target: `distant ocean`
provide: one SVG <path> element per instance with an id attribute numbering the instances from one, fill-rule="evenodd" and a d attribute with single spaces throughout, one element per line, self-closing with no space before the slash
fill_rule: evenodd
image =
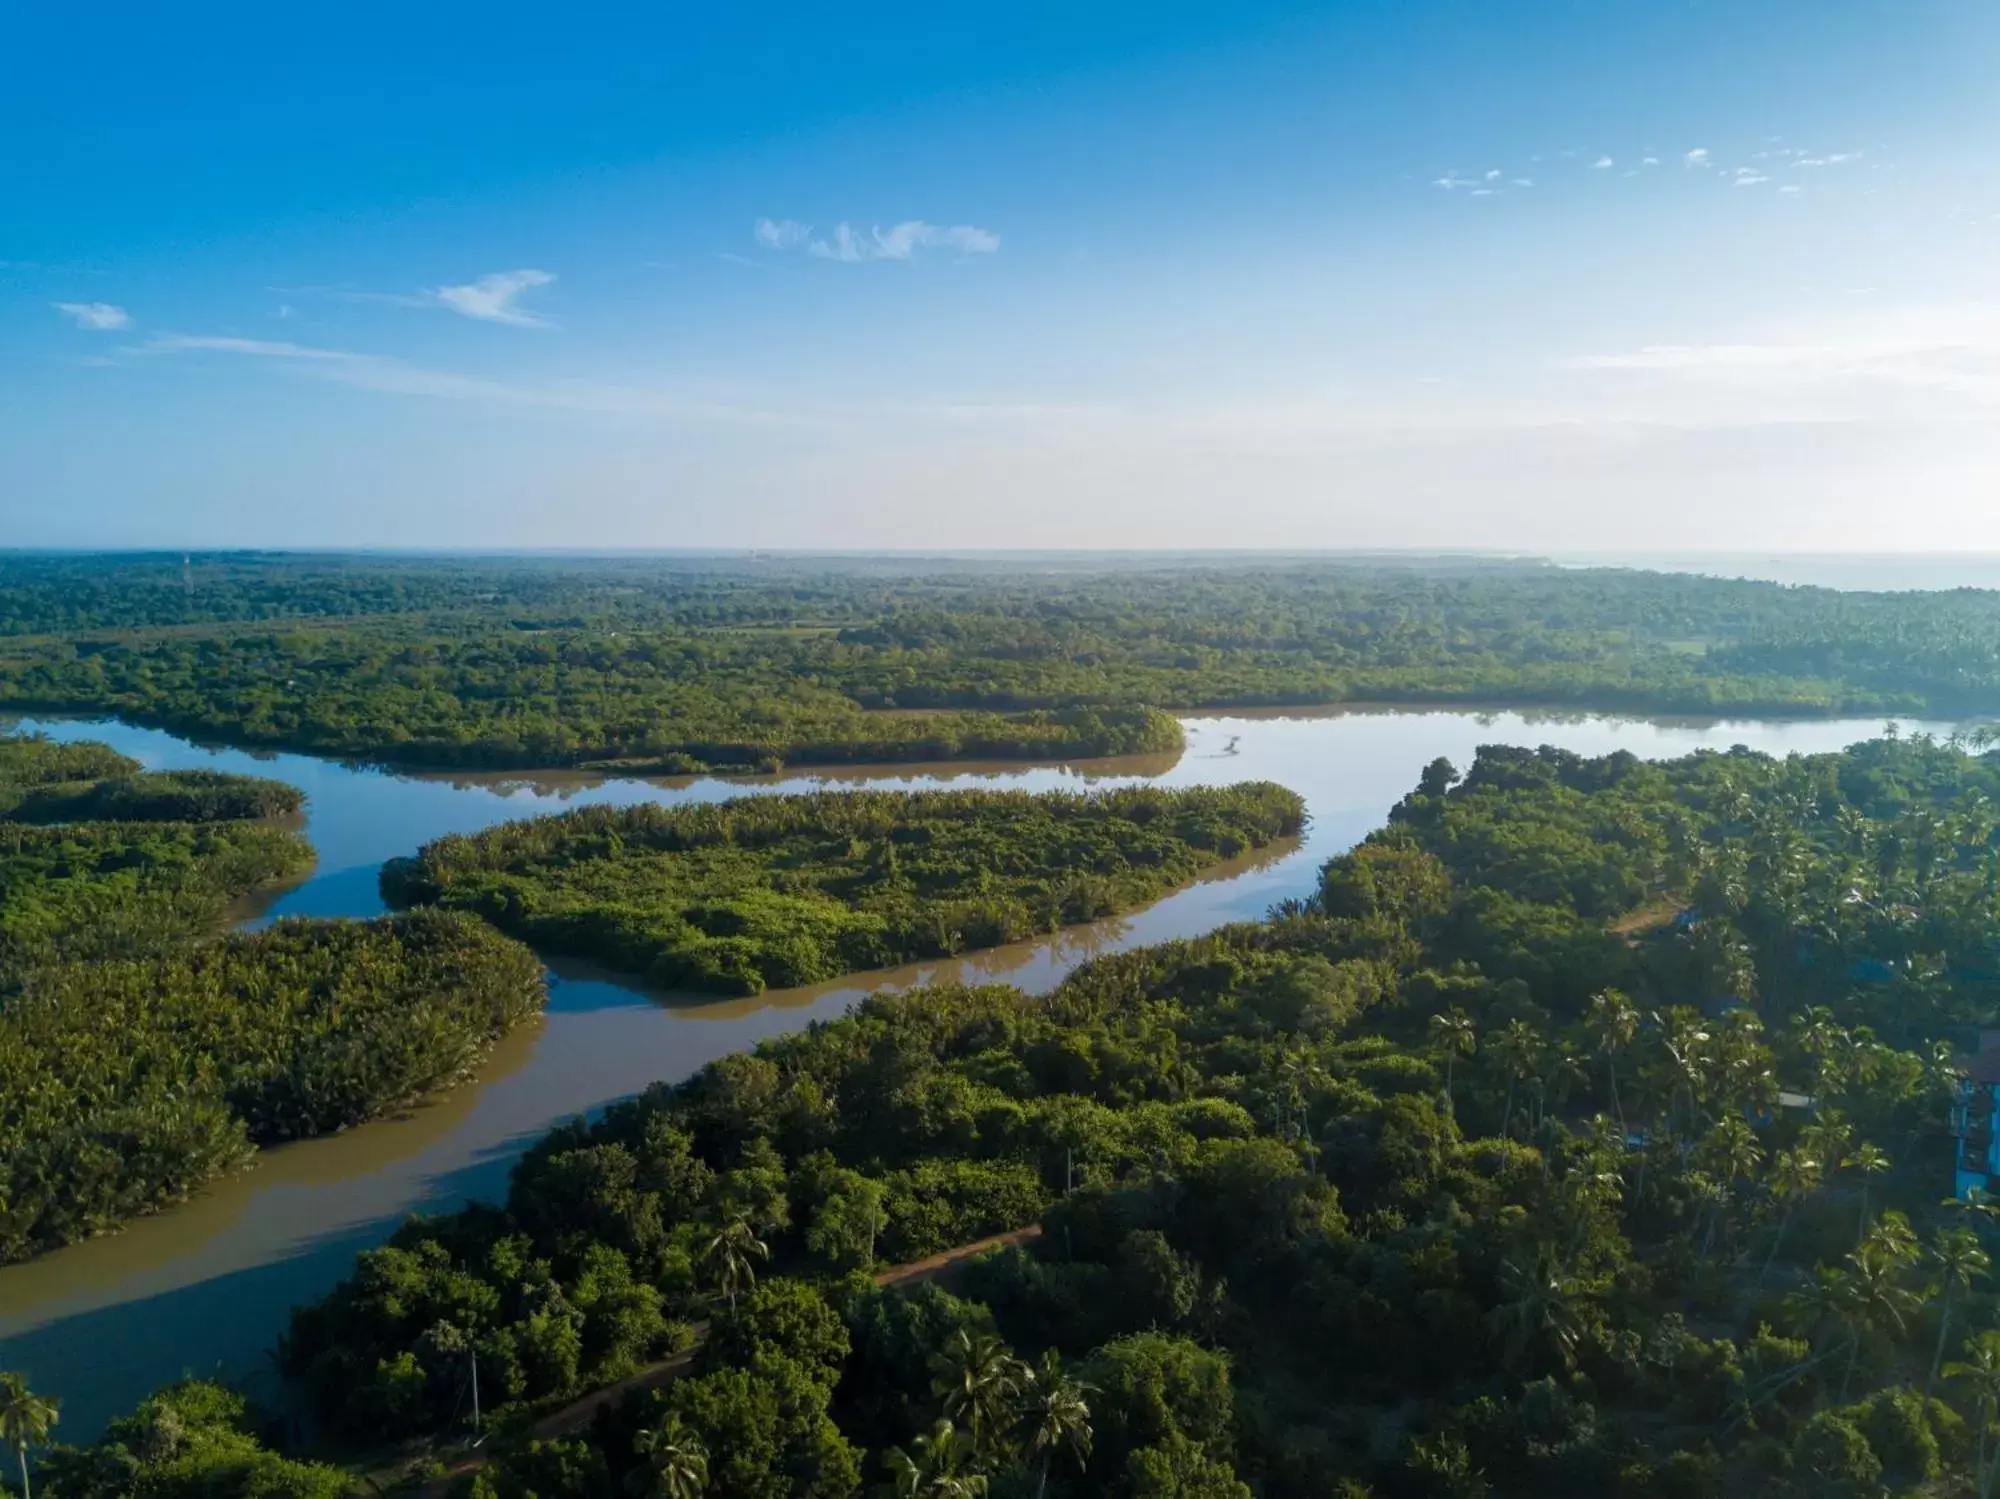
<path id="1" fill-rule="evenodd" d="M 1606 553 L 1554 555 L 1549 559 L 1564 567 L 1624 567 L 1817 586 L 1850 591 L 1888 591 L 1972 589 L 2000 589 L 2000 553 L 1693 553 Z"/>

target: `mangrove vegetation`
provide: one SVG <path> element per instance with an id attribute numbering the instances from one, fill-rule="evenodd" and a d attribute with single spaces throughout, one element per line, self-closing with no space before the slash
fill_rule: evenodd
<path id="1" fill-rule="evenodd" d="M 977 791 L 819 793 L 680 807 L 589 808 L 439 840 L 384 868 L 383 892 L 394 905 L 433 903 L 476 914 L 542 950 L 588 958 L 663 988 L 748 994 L 1000 944 L 1135 908 L 1189 881 L 1217 863 L 1301 832 L 1305 809 L 1298 795 L 1267 782 L 1221 788 L 1131 788 L 1086 794 Z"/>

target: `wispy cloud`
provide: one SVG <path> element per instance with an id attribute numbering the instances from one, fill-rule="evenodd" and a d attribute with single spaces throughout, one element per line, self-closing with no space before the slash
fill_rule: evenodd
<path id="1" fill-rule="evenodd" d="M 813 257 L 845 263 L 915 260 L 921 251 L 942 251 L 963 256 L 995 254 L 1000 248 L 1000 236 L 991 230 L 968 225 L 942 226 L 912 219 L 887 228 L 858 229 L 846 222 L 839 223 L 825 236 L 815 236 L 811 226 L 796 221 L 759 218 L 753 226 L 753 239 L 765 248 L 780 251 L 802 249 Z"/>
<path id="2" fill-rule="evenodd" d="M 131 326 L 131 317 L 123 307 L 101 302 L 82 303 L 58 302 L 51 305 L 60 313 L 72 319 L 79 328 L 94 331 L 114 331 Z"/>
<path id="3" fill-rule="evenodd" d="M 804 244 L 810 236 L 810 226 L 793 220 L 775 220 L 768 218 L 760 218 L 755 223 L 753 233 L 755 240 L 761 245 L 774 250 L 789 250 Z"/>
<path id="4" fill-rule="evenodd" d="M 1820 168 L 1845 164 L 1858 160 L 1863 155 L 1860 151 L 1832 153 L 1820 156 L 1799 156 L 1793 164 L 1802 168 Z"/>
<path id="5" fill-rule="evenodd" d="M 1592 165 L 1594 170 L 1601 170 L 1608 169 L 1614 166 L 1614 159 L 1608 155 L 1602 155 L 1595 160 Z"/>
<path id="6" fill-rule="evenodd" d="M 615 414 L 655 420 L 825 426 L 828 419 L 811 413 L 778 411 L 703 398 L 668 388 L 584 381 L 541 383 L 523 383 L 429 368 L 388 356 L 281 341 L 230 336 L 165 333 L 125 350 L 131 355 L 176 356 L 220 355 L 266 361 L 359 389 L 385 393 L 511 406 Z"/>
<path id="7" fill-rule="evenodd" d="M 368 357 L 342 351 L 310 347 L 287 341 L 262 340 L 228 336 L 205 336 L 161 334 L 136 347 L 134 353 L 220 352 L 276 358 L 310 360 L 354 360 Z"/>
<path id="8" fill-rule="evenodd" d="M 552 283 L 556 278 L 550 272 L 529 268 L 486 275 L 469 284 L 435 288 L 431 294 L 438 303 L 466 317 L 516 326 L 531 327 L 549 327 L 546 321 L 520 308 L 517 303 L 527 292 Z"/>
<path id="9" fill-rule="evenodd" d="M 1696 147 L 1684 153 L 1683 160 L 1685 165 L 1692 168 L 1708 167 L 1711 163 L 1709 150 L 1704 147 Z"/>
<path id="10" fill-rule="evenodd" d="M 1812 403 L 1850 419 L 1866 419 L 1897 391 L 1901 409 L 1936 418 L 1980 408 L 1989 420 L 1991 406 L 2000 405 L 2000 305 L 1979 304 L 1840 316 L 1796 336 L 1737 343 L 1655 344 L 1624 352 L 1586 355 L 1563 362 L 1570 371 L 1608 371 L 1727 388 L 1730 400 L 1754 395 L 1768 402 Z"/>
<path id="11" fill-rule="evenodd" d="M 1736 169 L 1733 175 L 1733 185 L 1737 187 L 1751 187 L 1768 182 L 1770 177 L 1752 168 L 1745 167 Z"/>

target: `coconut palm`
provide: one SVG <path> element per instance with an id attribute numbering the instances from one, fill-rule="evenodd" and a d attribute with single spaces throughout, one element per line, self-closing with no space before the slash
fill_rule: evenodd
<path id="1" fill-rule="evenodd" d="M 59 1420 L 60 1401 L 35 1395 L 19 1372 L 0 1373 L 0 1438 L 15 1449 L 20 1472 L 23 1499 L 32 1499 L 28 1453 L 31 1447 L 45 1443 L 51 1430 Z"/>
<path id="2" fill-rule="evenodd" d="M 1502 1336 L 1509 1363 L 1525 1364 L 1539 1347 L 1551 1351 L 1565 1368 L 1572 1367 L 1588 1323 L 1583 1284 L 1545 1256 L 1530 1267 L 1508 1260 L 1501 1269 L 1502 1300 L 1488 1316 L 1491 1323 Z"/>
<path id="3" fill-rule="evenodd" d="M 1861 1206 L 1857 1242 L 1866 1235 L 1869 1223 L 1871 1179 L 1887 1172 L 1891 1164 L 1890 1157 L 1877 1146 L 1863 1141 L 1841 1160 L 1842 1167 L 1855 1172 L 1861 1181 Z"/>
<path id="4" fill-rule="evenodd" d="M 676 1416 L 668 1415 L 656 1426 L 640 1431 L 633 1444 L 643 1463 L 634 1471 L 633 1479 L 643 1499 L 697 1499 L 708 1483 L 708 1453 L 698 1438 L 684 1427 Z"/>
<path id="5" fill-rule="evenodd" d="M 1612 988 L 1599 992 L 1590 999 L 1585 1024 L 1593 1040 L 1593 1048 L 1603 1062 L 1610 1098 L 1622 1132 L 1626 1124 L 1618 1087 L 1618 1059 L 1636 1040 L 1639 1018 L 1638 1009 L 1622 991 Z"/>
<path id="6" fill-rule="evenodd" d="M 1939 1374 L 1957 1298 L 1970 1291 L 1973 1282 L 1986 1275 L 1991 1262 L 1974 1232 L 1964 1227 L 1940 1231 L 1930 1248 L 1929 1255 L 1941 1293 L 1940 1328 L 1924 1389 L 1924 1399 L 1929 1401 Z"/>
<path id="7" fill-rule="evenodd" d="M 917 1437 L 912 1444 L 916 1451 L 914 1456 L 900 1448 L 891 1448 L 885 1455 L 896 1499 L 982 1499 L 988 1488 L 988 1478 L 975 1470 L 974 1442 L 948 1418 L 940 1418 L 927 1434 Z"/>
<path id="8" fill-rule="evenodd" d="M 1052 1462 L 1064 1454 L 1081 1464 L 1089 1456 L 1093 1434 L 1087 1397 L 1090 1388 L 1063 1372 L 1059 1354 L 1051 1350 L 1033 1373 L 1021 1406 L 1022 1444 L 1028 1456 L 1038 1462 L 1037 1499 L 1045 1495 Z"/>
<path id="9" fill-rule="evenodd" d="M 1782 1215 L 1758 1278 L 1759 1285 L 1765 1279 L 1799 1207 L 1817 1190 L 1822 1176 L 1821 1164 L 1801 1147 L 1779 1153 L 1768 1175 L 1767 1186 L 1772 1198 L 1782 1206 Z"/>
<path id="10" fill-rule="evenodd" d="M 1524 1019 L 1510 1021 L 1490 1042 L 1487 1049 L 1494 1062 L 1506 1076 L 1508 1085 L 1501 1129 L 1502 1135 L 1510 1133 L 1518 1088 L 1538 1076 L 1545 1046 L 1540 1035 Z"/>
<path id="11" fill-rule="evenodd" d="M 1428 1020 L 1428 1030 L 1432 1043 L 1443 1055 L 1445 1067 L 1445 1092 L 1448 1109 L 1455 1109 L 1453 1093 L 1453 1071 L 1455 1059 L 1460 1056 L 1470 1057 L 1477 1048 L 1477 1030 L 1475 1022 L 1463 1009 L 1455 1007 L 1449 1011 L 1433 1014 Z"/>
<path id="12" fill-rule="evenodd" d="M 1941 1373 L 1948 1380 L 1970 1386 L 1977 1416 L 1977 1452 L 1974 1475 L 1976 1480 L 1981 1469 L 1986 1470 L 1981 1492 L 1991 1496 L 1995 1472 L 2000 1469 L 2000 1458 L 1988 1467 L 1987 1454 L 1989 1437 L 1996 1411 L 2000 1411 L 2000 1330 L 1988 1330 L 1976 1334 L 1967 1348 L 1965 1359 L 1945 1364 Z"/>
<path id="13" fill-rule="evenodd" d="M 724 1221 L 702 1249 L 701 1259 L 711 1270 L 718 1293 L 726 1299 L 733 1311 L 738 1295 L 755 1283 L 755 1262 L 770 1259 L 770 1248 L 759 1237 L 747 1217 L 739 1215 Z"/>
<path id="14" fill-rule="evenodd" d="M 953 1344 L 934 1361 L 933 1391 L 941 1400 L 944 1416 L 953 1423 L 962 1423 L 977 1454 L 983 1457 L 1004 1429 L 1033 1372 L 1002 1341 L 990 1333 L 960 1330 Z"/>
<path id="15" fill-rule="evenodd" d="M 1872 1234 L 1848 1259 L 1846 1295 L 1853 1314 L 1854 1331 L 1839 1398 L 1845 1404 L 1864 1335 L 1905 1332 L 1909 1318 L 1922 1303 L 1917 1294 L 1900 1283 L 1900 1276 L 1915 1254 L 1913 1235 L 1906 1251 L 1902 1237 L 1891 1233 Z M 1909 1236 L 1906 1221 L 1902 1226 L 1902 1235 Z"/>

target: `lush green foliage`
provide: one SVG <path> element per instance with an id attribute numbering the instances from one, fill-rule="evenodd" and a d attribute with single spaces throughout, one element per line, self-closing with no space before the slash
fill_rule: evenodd
<path id="1" fill-rule="evenodd" d="M 229 903 L 258 887 L 304 871 L 313 860 L 309 846 L 293 832 L 244 820 L 297 809 L 303 799 L 296 788 L 270 781 L 205 772 L 142 773 L 134 762 L 98 743 L 59 744 L 38 735 L 0 736 L 0 997 L 28 967 L 48 962 L 101 957 L 131 957 L 206 935 L 219 923 Z"/>
<path id="2" fill-rule="evenodd" d="M 301 873 L 312 864 L 311 848 L 294 832 L 260 823 L 80 823 L 46 827 L 0 822 L 0 995 L 28 969 L 49 962 L 132 957 L 167 950 L 214 931 L 232 901 L 261 886 Z"/>
<path id="3" fill-rule="evenodd" d="M 265 818 L 295 813 L 304 805 L 304 793 L 285 783 L 208 770 L 187 770 L 111 776 L 95 780 L 72 779 L 20 788 L 12 805 L 0 813 L 11 820 L 38 823 L 93 821 L 151 822 L 156 821 L 206 822 Z M 0 806 L 8 799 L 6 791 L 0 789 Z"/>
<path id="4" fill-rule="evenodd" d="M 342 1128 L 459 1079 L 506 1030 L 541 1007 L 541 970 L 528 952 L 472 919 L 436 911 L 365 923 L 285 921 L 269 929 L 132 960 L 57 965 L 30 971 L 0 1011 L 0 1260 L 18 1258 L 101 1230 L 180 1196 L 247 1160 L 254 1147 Z"/>
<path id="5" fill-rule="evenodd" d="M 1571 704 L 1667 711 L 1977 711 L 2000 693 L 2000 594 L 1859 594 L 1675 575 L 1502 563 L 1026 563 L 637 559 L 386 559 L 222 556 L 198 558 L 184 579 L 177 557 L 0 558 L 0 705 L 104 712 L 232 740 L 434 765 L 528 766 L 624 761 L 668 772 L 964 757 L 1036 758 L 1177 751 L 1181 737 L 1160 709 L 1378 701 Z"/>
<path id="6" fill-rule="evenodd" d="M 336 1428 L 420 1433 L 448 1420 L 468 1357 L 503 1399 L 534 1403 L 614 1376 L 676 1344 L 679 1324 L 715 1307 L 718 1327 L 690 1376 L 628 1402 L 584 1438 L 503 1455 L 479 1480 L 482 1494 L 581 1494 L 674 1481 L 706 1495 L 847 1493 L 856 1470 L 912 1493 L 1211 1495 L 1815 1495 L 1984 1482 L 2000 1388 L 1982 1215 L 1948 1219 L 1955 1073 L 1930 1043 L 1949 1024 L 1994 1020 L 1995 832 L 1983 798 L 2000 765 L 1920 740 L 1783 763 L 1741 752 L 1665 764 L 1488 750 L 1463 780 L 1437 764 L 1383 832 L 1327 867 L 1320 895 L 1258 924 L 1095 961 L 1046 997 L 942 986 L 895 995 L 550 1135 L 519 1166 L 507 1206 L 412 1225 L 296 1325 L 286 1355 Z M 876 1290 L 853 1273 L 1041 1216 L 1039 1244 L 979 1263 L 955 1289 Z"/>
<path id="7" fill-rule="evenodd" d="M 529 952 L 472 919 L 434 911 L 366 924 L 286 921 L 265 932 L 213 940 L 233 900 L 310 867 L 312 851 L 297 833 L 257 819 L 301 804 L 295 787 L 203 772 L 146 774 L 104 746 L 0 736 L 0 802 L 16 817 L 60 816 L 56 826 L 0 819 L 0 1263 L 97 1233 L 182 1196 L 247 1160 L 256 1146 L 324 1132 L 364 1120 L 461 1077 L 506 1029 L 541 1007 L 541 970 Z"/>
<path id="8" fill-rule="evenodd" d="M 384 870 L 384 893 L 397 904 L 432 902 L 472 912 L 544 950 L 584 956 L 666 987 L 735 994 L 812 983 L 856 971 L 1004 943 L 1136 907 L 1184 883 L 1215 862 L 1300 832 L 1305 810 L 1297 795 L 1266 782 L 1219 789 L 1130 788 L 1084 795 L 1006 792 L 850 793 L 744 798 L 718 805 L 582 809 L 440 840 Z"/>
<path id="9" fill-rule="evenodd" d="M 47 1499 L 342 1499 L 353 1491 L 350 1474 L 329 1465 L 289 1460 L 265 1448 L 258 1439 L 258 1420 L 241 1395 L 218 1384 L 189 1380 L 162 1390 L 112 1426 L 101 1440 L 85 1448 L 59 1447 L 46 1457 L 35 1491 Z"/>

